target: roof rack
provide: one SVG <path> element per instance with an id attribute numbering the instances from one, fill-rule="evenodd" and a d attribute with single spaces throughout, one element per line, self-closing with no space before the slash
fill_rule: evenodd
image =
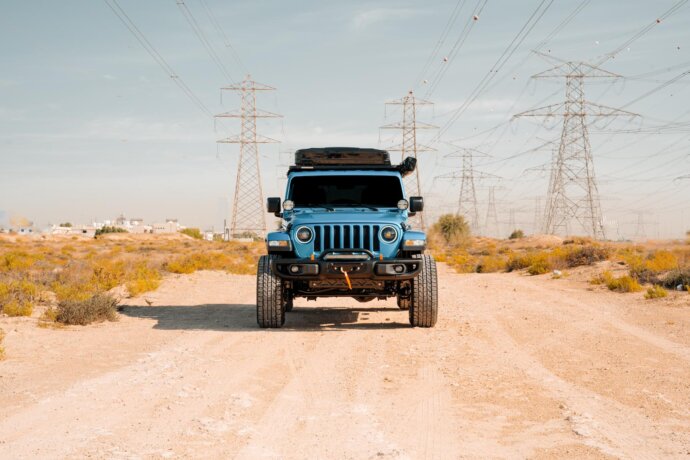
<path id="1" fill-rule="evenodd" d="M 346 147 L 327 147 L 325 148 L 316 148 L 300 149 L 295 152 L 295 165 L 289 167 L 289 172 L 309 170 L 376 170 L 399 171 L 403 177 L 415 170 L 417 159 L 408 156 L 400 165 L 392 165 L 388 151 L 378 149 Z"/>
<path id="2" fill-rule="evenodd" d="M 348 166 L 352 165 L 365 166 L 391 166 L 389 153 L 387 151 L 369 148 L 339 147 L 326 147 L 324 148 L 310 148 L 297 150 L 295 153 L 295 166 Z"/>

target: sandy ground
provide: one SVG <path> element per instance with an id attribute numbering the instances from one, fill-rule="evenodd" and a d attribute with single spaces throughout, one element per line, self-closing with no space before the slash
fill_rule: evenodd
<path id="1" fill-rule="evenodd" d="M 168 278 L 156 293 L 130 301 L 119 322 L 55 330 L 38 328 L 34 318 L 0 319 L 0 325 L 6 332 L 7 360 L 0 362 L 0 458 L 420 458 L 687 458 L 690 454 L 690 300 L 646 301 L 638 294 L 617 294 L 589 288 L 581 281 L 507 274 L 457 275 L 440 266 L 440 321 L 435 329 L 412 329 L 393 302 L 360 304 L 347 299 L 313 302 L 298 301 L 283 330 L 259 330 L 255 324 L 254 277 L 211 272 Z"/>

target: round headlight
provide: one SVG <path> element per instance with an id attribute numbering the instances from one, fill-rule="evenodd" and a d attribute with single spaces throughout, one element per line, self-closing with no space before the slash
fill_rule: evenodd
<path id="1" fill-rule="evenodd" d="M 291 200 L 285 200 L 283 203 L 283 209 L 286 211 L 290 211 L 294 209 L 294 202 Z"/>
<path id="2" fill-rule="evenodd" d="M 299 228 L 298 228 L 295 234 L 297 239 L 301 242 L 306 244 L 310 242 L 313 238 L 313 234 L 311 230 L 307 227 L 301 227 Z"/>
<path id="3" fill-rule="evenodd" d="M 380 234 L 381 239 L 386 242 L 393 242 L 397 237 L 397 231 L 394 227 L 390 226 L 386 226 L 381 229 Z"/>
<path id="4" fill-rule="evenodd" d="M 409 206 L 409 204 L 407 200 L 403 199 L 401 200 L 399 200 L 397 204 L 397 208 L 400 210 L 407 210 Z"/>

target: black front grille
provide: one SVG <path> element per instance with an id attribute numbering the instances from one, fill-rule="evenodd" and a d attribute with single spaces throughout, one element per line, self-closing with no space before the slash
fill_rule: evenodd
<path id="1" fill-rule="evenodd" d="M 314 252 L 321 252 L 332 249 L 366 249 L 376 253 L 380 250 L 379 233 L 380 225 L 337 225 L 331 224 L 329 225 L 314 225 Z"/>

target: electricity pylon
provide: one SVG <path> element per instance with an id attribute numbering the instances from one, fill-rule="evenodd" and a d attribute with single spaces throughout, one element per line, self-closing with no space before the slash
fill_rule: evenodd
<path id="1" fill-rule="evenodd" d="M 633 236 L 633 240 L 644 240 L 648 237 L 645 228 L 644 211 L 637 211 L 637 219 L 635 232 Z"/>
<path id="2" fill-rule="evenodd" d="M 219 118 L 241 118 L 241 134 L 218 140 L 218 143 L 235 143 L 240 145 L 240 153 L 237 168 L 230 233 L 230 237 L 251 236 L 249 235 L 263 236 L 266 232 L 266 222 L 264 209 L 261 170 L 259 159 L 258 144 L 279 142 L 273 139 L 257 134 L 257 118 L 279 118 L 281 115 L 257 109 L 256 104 L 256 91 L 270 91 L 276 89 L 256 82 L 248 75 L 241 83 L 221 88 L 221 90 L 235 91 L 240 93 L 241 101 L 240 111 L 226 112 L 215 116 Z"/>
<path id="3" fill-rule="evenodd" d="M 593 103 L 584 99 L 584 78 L 620 78 L 620 76 L 583 62 L 564 62 L 559 65 L 532 77 L 536 79 L 543 78 L 565 78 L 566 90 L 564 102 L 543 107 L 517 114 L 513 118 L 526 117 L 563 117 L 563 125 L 559 149 L 552 159 L 552 167 L 543 222 L 543 232 L 549 234 L 571 234 L 573 223 L 577 223 L 582 230 L 597 239 L 605 239 L 603 220 L 587 125 L 587 118 L 595 118 L 625 116 L 638 116 L 630 112 Z"/>
<path id="4" fill-rule="evenodd" d="M 417 159 L 417 166 L 415 172 L 405 177 L 404 182 L 406 192 L 408 196 L 421 196 L 421 187 L 420 174 L 421 164 L 418 152 L 433 151 L 433 148 L 418 143 L 417 130 L 424 129 L 437 129 L 436 126 L 423 122 L 417 121 L 417 108 L 420 106 L 429 106 L 434 104 L 429 101 L 415 98 L 413 91 L 409 91 L 407 95 L 400 99 L 389 101 L 385 103 L 386 107 L 390 105 L 402 105 L 402 121 L 382 126 L 381 129 L 394 129 L 402 131 L 402 143 L 388 148 L 389 151 L 398 151 L 402 152 L 401 159 L 411 156 Z M 415 217 L 411 219 L 413 225 L 425 229 L 423 215 L 418 213 Z"/>
<path id="5" fill-rule="evenodd" d="M 486 156 L 486 154 L 470 148 L 461 148 L 445 156 L 447 158 L 462 158 L 462 166 L 460 170 L 437 176 L 436 179 L 460 179 L 460 191 L 459 195 L 457 213 L 464 216 L 467 220 L 473 234 L 480 234 L 481 228 L 477 203 L 476 188 L 476 181 L 479 179 L 499 179 L 498 176 L 480 171 L 474 170 L 473 159 L 478 156 Z"/>
<path id="6" fill-rule="evenodd" d="M 498 237 L 500 233 L 498 218 L 496 207 L 495 194 L 495 186 L 491 186 L 489 189 L 489 194 L 486 218 L 485 221 L 485 232 L 487 236 L 491 236 Z"/>

